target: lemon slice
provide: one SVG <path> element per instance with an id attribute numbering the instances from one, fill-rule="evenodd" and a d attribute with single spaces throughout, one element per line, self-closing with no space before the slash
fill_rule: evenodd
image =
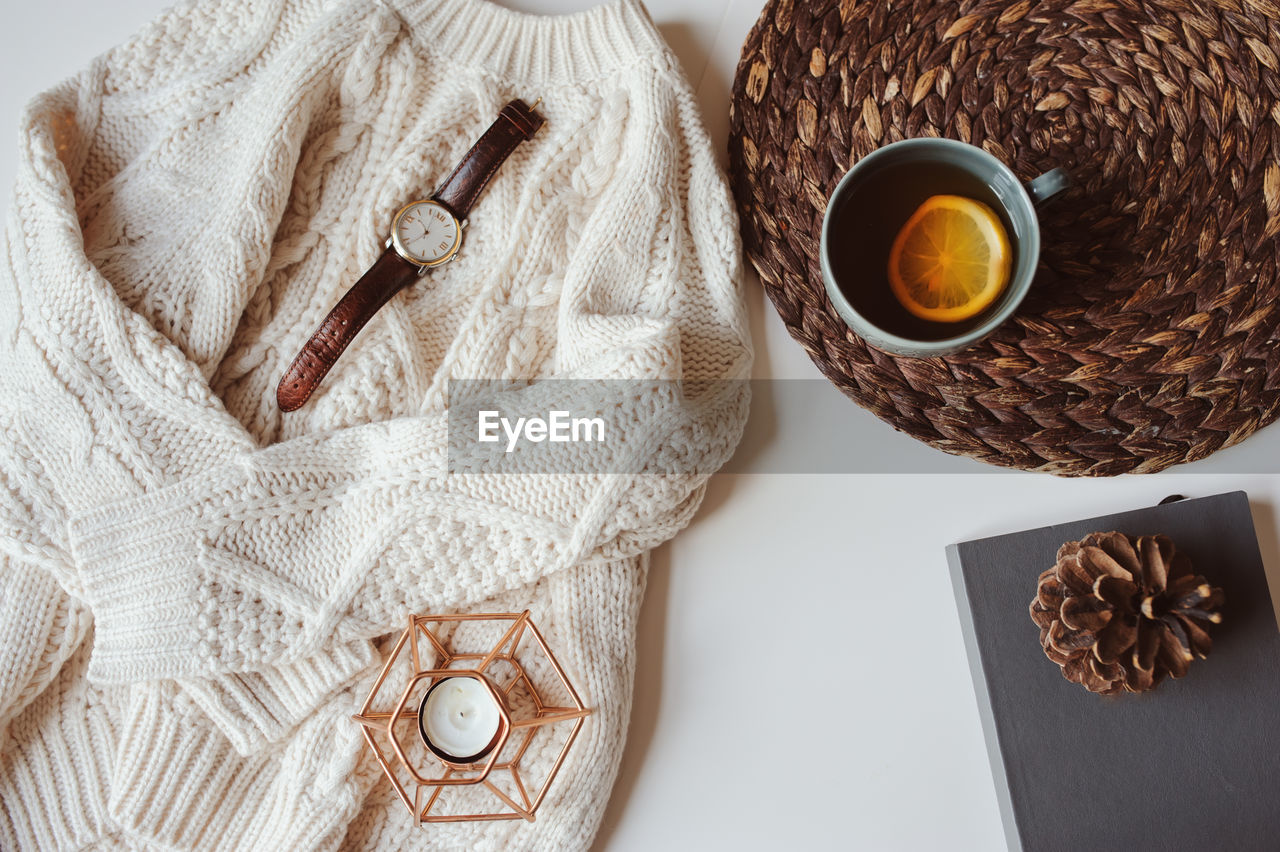
<path id="1" fill-rule="evenodd" d="M 956 195 L 937 195 L 929 198 L 914 212 L 897 235 L 889 254 L 888 277 L 893 293 L 906 309 L 921 319 L 942 322 L 957 322 L 973 317 L 991 305 L 1009 282 L 1012 254 L 1007 233 L 995 212 L 982 202 Z"/>

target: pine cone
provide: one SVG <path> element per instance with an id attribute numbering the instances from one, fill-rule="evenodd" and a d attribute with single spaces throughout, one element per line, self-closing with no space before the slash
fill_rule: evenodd
<path id="1" fill-rule="evenodd" d="M 1056 565 L 1039 576 L 1037 595 L 1030 605 L 1031 617 L 1040 629 L 1040 640 L 1046 655 L 1061 667 L 1065 678 L 1099 694 L 1153 690 L 1168 674 L 1176 678 L 1186 675 L 1193 654 L 1204 659 L 1212 647 L 1206 626 L 1221 622 L 1222 589 L 1210 587 L 1204 577 L 1193 573 L 1189 559 L 1165 535 L 1145 536 L 1133 540 L 1118 532 L 1091 533 L 1083 539 L 1065 543 L 1058 551 Z"/>

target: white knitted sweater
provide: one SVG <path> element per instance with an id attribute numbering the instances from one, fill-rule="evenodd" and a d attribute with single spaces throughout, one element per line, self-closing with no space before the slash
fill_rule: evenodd
<path id="1" fill-rule="evenodd" d="M 475 0 L 227 0 L 180 6 L 32 103 L 23 115 L 21 160 L 4 236 L 0 291 L 0 849 L 156 848 L 292 850 L 315 848 L 572 849 L 591 843 L 616 771 L 630 708 L 635 624 L 648 550 L 675 534 L 697 510 L 704 475 L 447 476 L 444 465 L 446 384 L 457 379 L 537 380 L 550 377 L 745 379 L 750 364 L 734 213 L 689 87 L 638 0 L 617 0 L 582 14 L 538 19 Z M 351 720 L 379 667 L 379 638 L 402 628 L 408 613 L 529 609 L 594 713 L 535 821 L 417 826 L 393 795 Z M 512 97 L 540 98 L 547 125 L 504 165 L 474 208 L 460 257 L 397 296 L 363 332 L 304 409 L 287 416 L 275 409 L 273 386 L 310 331 L 380 252 L 395 209 L 430 192 Z M 705 471 L 727 458 L 746 418 L 745 391 L 712 399 L 694 423 L 636 422 L 650 445 L 700 457 Z"/>

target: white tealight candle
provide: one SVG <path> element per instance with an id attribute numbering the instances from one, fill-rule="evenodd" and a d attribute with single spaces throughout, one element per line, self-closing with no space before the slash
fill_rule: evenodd
<path id="1" fill-rule="evenodd" d="M 427 693 L 420 712 L 421 731 L 427 742 L 447 758 L 466 760 L 478 759 L 488 752 L 495 743 L 500 721 L 500 711 L 492 692 L 475 677 L 450 677 L 437 682 Z"/>

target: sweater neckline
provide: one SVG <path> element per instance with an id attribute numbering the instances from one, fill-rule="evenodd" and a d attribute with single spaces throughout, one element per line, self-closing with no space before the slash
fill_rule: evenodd
<path id="1" fill-rule="evenodd" d="M 478 68 L 499 78 L 523 83 L 580 82 L 604 76 L 667 56 L 669 49 L 640 0 L 609 0 L 586 10 L 558 15 L 539 15 L 509 9 L 489 0 L 388 0 L 414 34 L 432 51 L 468 67 Z"/>

